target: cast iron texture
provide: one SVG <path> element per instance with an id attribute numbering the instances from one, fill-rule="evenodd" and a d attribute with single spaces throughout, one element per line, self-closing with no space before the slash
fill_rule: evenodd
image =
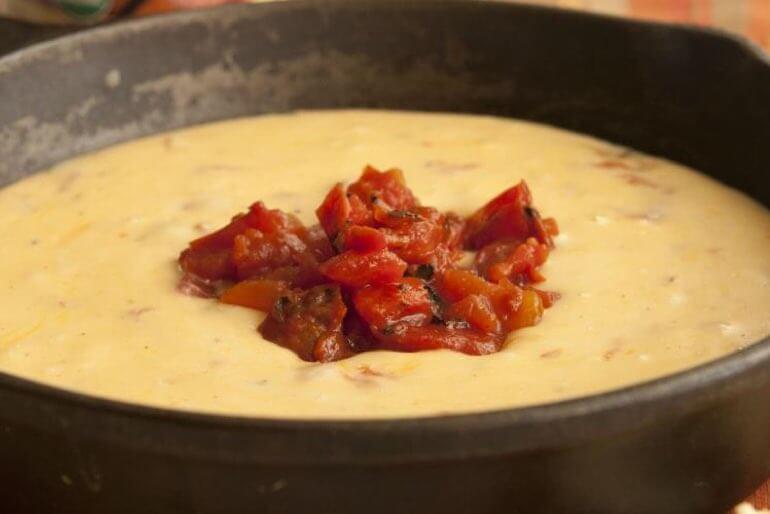
<path id="1" fill-rule="evenodd" d="M 37 42 L 63 35 L 74 30 L 75 28 L 55 26 L 39 26 L 6 19 L 0 18 L 0 55 Z"/>
<path id="2" fill-rule="evenodd" d="M 593 134 L 697 167 L 767 203 L 770 162 L 770 67 L 766 59 L 745 43 L 718 33 L 491 2 L 303 1 L 225 8 L 108 26 L 26 49 L 0 60 L 0 184 L 10 182 L 67 157 L 146 134 L 218 119 L 301 108 L 370 107 L 487 113 L 531 119 Z M 544 406 L 464 416 L 364 422 L 259 420 L 189 414 L 127 405 L 65 392 L 0 374 L 0 511 L 10 513 L 303 513 L 307 512 L 362 513 L 712 513 L 723 512 L 770 476 L 770 340 L 724 359 L 673 377 L 598 396 Z"/>

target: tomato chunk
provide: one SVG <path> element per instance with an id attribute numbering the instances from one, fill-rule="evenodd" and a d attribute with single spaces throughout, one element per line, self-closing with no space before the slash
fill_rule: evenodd
<path id="1" fill-rule="evenodd" d="M 373 228 L 364 226 L 351 226 L 345 233 L 345 249 L 352 250 L 361 253 L 373 253 L 385 249 L 387 246 L 386 235 L 382 232 Z"/>
<path id="2" fill-rule="evenodd" d="M 333 251 L 327 238 L 320 227 L 307 228 L 294 216 L 275 209 L 269 209 L 261 202 L 255 202 L 246 213 L 235 216 L 230 224 L 206 236 L 195 240 L 180 254 L 179 263 L 185 275 L 184 283 L 207 281 L 216 289 L 221 289 L 222 283 L 264 277 L 287 280 L 298 286 L 316 285 L 319 281 L 318 263 L 332 256 Z M 194 294 L 195 289 L 183 288 Z"/>
<path id="3" fill-rule="evenodd" d="M 306 229 L 296 216 L 284 212 L 278 209 L 267 209 L 265 205 L 261 201 L 253 204 L 250 208 L 244 219 L 249 228 L 259 230 L 265 233 L 273 234 L 278 233 L 291 233 L 299 235 L 304 234 Z"/>
<path id="4" fill-rule="evenodd" d="M 479 272 L 495 283 L 507 278 L 515 283 L 521 284 L 542 282 L 546 278 L 539 272 L 539 268 L 548 259 L 549 249 L 547 245 L 539 242 L 534 238 L 528 238 L 524 243 L 498 242 L 487 245 L 477 254 L 475 264 Z"/>
<path id="5" fill-rule="evenodd" d="M 549 257 L 559 228 L 554 218 L 542 218 L 532 204 L 532 193 L 523 181 L 492 199 L 467 219 L 420 204 L 406 184 L 400 169 L 381 171 L 367 165 L 358 179 L 348 186 L 334 184 L 316 211 L 319 224 L 306 228 L 296 216 L 257 202 L 222 228 L 189 243 L 178 259 L 183 274 L 177 288 L 183 293 L 262 311 L 267 314 L 258 328 L 263 337 L 296 353 L 302 360 L 324 362 L 340 360 L 365 351 L 381 349 L 408 352 L 443 349 L 479 356 L 499 351 L 510 332 L 537 324 L 560 294 L 536 289 L 532 285 L 546 280 L 540 270 Z M 472 265 L 462 258 L 469 251 L 475 252 Z"/>
<path id="6" fill-rule="evenodd" d="M 518 329 L 535 325 L 541 320 L 544 310 L 541 298 L 535 291 L 529 290 L 523 290 L 520 302 L 517 309 L 513 310 L 507 318 L 506 322 L 507 330 L 512 331 Z"/>
<path id="7" fill-rule="evenodd" d="M 356 291 L 353 295 L 353 303 L 358 314 L 376 331 L 387 331 L 394 323 L 402 322 L 414 325 L 423 325 L 430 322 L 436 309 L 425 281 L 415 278 L 404 278 L 396 282 L 375 286 L 366 286 Z"/>
<path id="8" fill-rule="evenodd" d="M 332 359 L 340 353 L 347 355 L 352 354 L 352 350 L 347 343 L 342 332 L 342 323 L 347 311 L 339 286 L 329 285 L 320 285 L 304 291 L 292 291 L 279 297 L 274 303 L 269 314 L 258 328 L 264 337 L 294 351 L 302 359 L 308 361 Z"/>
<path id="9" fill-rule="evenodd" d="M 498 352 L 502 344 L 502 340 L 498 335 L 483 334 L 468 328 L 450 329 L 443 325 L 414 326 L 400 324 L 395 326 L 390 334 L 381 334 L 377 336 L 385 348 L 398 351 L 411 352 L 430 350 L 447 349 L 473 355 L 483 355 Z"/>
<path id="10" fill-rule="evenodd" d="M 541 242 L 549 246 L 553 246 L 552 236 L 554 232 L 558 233 L 558 228 L 553 220 L 546 223 L 542 220 L 537 210 L 532 207 L 532 195 L 526 183 L 522 181 L 517 185 L 503 192 L 473 214 L 467 221 L 465 235 L 466 244 L 473 249 L 479 249 L 495 241 L 510 240 L 521 242 L 530 237 L 534 237 Z"/>
<path id="11" fill-rule="evenodd" d="M 180 267 L 188 274 L 203 279 L 213 281 L 225 279 L 234 279 L 237 275 L 237 269 L 232 259 L 232 253 L 230 249 L 205 249 L 197 250 L 192 248 L 188 248 L 182 252 L 179 258 Z"/>
<path id="12" fill-rule="evenodd" d="M 396 168 L 382 172 L 371 166 L 367 166 L 358 180 L 349 186 L 348 191 L 369 205 L 379 202 L 383 203 L 392 209 L 403 210 L 409 209 L 417 205 L 417 201 L 411 191 L 407 188 L 402 171 Z"/>
<path id="13" fill-rule="evenodd" d="M 452 302 L 458 301 L 472 294 L 482 294 L 486 295 L 490 294 L 494 286 L 472 271 L 460 269 L 448 269 L 437 278 L 437 285 L 442 296 Z"/>
<path id="14" fill-rule="evenodd" d="M 299 256 L 307 251 L 307 246 L 298 236 L 292 233 L 267 233 L 253 229 L 249 229 L 235 237 L 233 245 L 232 258 L 236 268 L 237 276 L 240 280 L 261 276 L 277 268 L 295 265 L 299 262 Z"/>
<path id="15" fill-rule="evenodd" d="M 321 273 L 331 280 L 346 286 L 359 288 L 371 284 L 384 284 L 396 281 L 404 275 L 407 264 L 396 255 L 384 249 L 373 253 L 362 253 L 350 250 L 331 258 L 319 266 Z"/>
<path id="16" fill-rule="evenodd" d="M 223 292 L 219 299 L 221 302 L 250 308 L 266 312 L 270 312 L 278 298 L 288 293 L 289 287 L 285 281 L 257 279 L 255 280 L 248 280 L 240 282 Z"/>
<path id="17" fill-rule="evenodd" d="M 447 309 L 446 316 L 448 319 L 465 321 L 471 326 L 486 334 L 498 334 L 501 330 L 501 325 L 488 296 L 480 294 L 472 294 L 453 304 Z"/>
<path id="18" fill-rule="evenodd" d="M 346 226 L 349 222 L 351 215 L 351 206 L 344 189 L 343 185 L 338 183 L 331 189 L 322 203 L 316 211 L 317 218 L 330 240 L 334 240 Z"/>

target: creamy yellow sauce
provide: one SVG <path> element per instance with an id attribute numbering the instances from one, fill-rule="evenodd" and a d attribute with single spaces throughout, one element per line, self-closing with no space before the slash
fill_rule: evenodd
<path id="1" fill-rule="evenodd" d="M 611 389 L 678 371 L 738 350 L 770 333 L 770 214 L 754 201 L 686 168 L 587 137 L 540 125 L 488 117 L 367 111 L 330 111 L 259 117 L 198 127 L 125 144 L 64 163 L 0 191 L 0 370 L 70 389 L 133 402 L 181 409 L 271 417 L 312 418 L 357 418 L 430 415 L 496 409 L 558 400 Z M 444 350 L 418 353 L 369 352 L 338 363 L 314 364 L 300 361 L 294 353 L 262 339 L 256 329 L 262 313 L 178 294 L 176 257 L 189 240 L 222 225 L 256 199 L 297 214 L 307 223 L 314 223 L 314 209 L 334 182 L 354 180 L 367 162 L 380 168 L 400 167 L 423 204 L 467 214 L 522 178 L 530 184 L 539 211 L 558 220 L 563 232 L 544 270 L 547 288 L 563 295 L 538 326 L 515 332 L 501 353 L 478 358 Z"/>

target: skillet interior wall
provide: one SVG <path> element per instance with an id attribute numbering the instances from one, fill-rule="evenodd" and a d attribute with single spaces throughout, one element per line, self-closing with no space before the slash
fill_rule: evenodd
<path id="1" fill-rule="evenodd" d="M 280 3 L 258 11 L 248 6 L 225 7 L 216 17 L 194 12 L 98 29 L 62 43 L 44 45 L 0 60 L 0 177 L 0 186 L 68 157 L 122 141 L 183 126 L 239 116 L 311 108 L 360 107 L 485 113 L 531 119 L 594 135 L 678 161 L 711 174 L 768 204 L 767 171 L 770 162 L 768 97 L 770 93 L 770 72 L 743 43 L 696 30 L 643 29 L 634 23 L 517 6 L 515 29 L 498 13 L 511 6 L 459 1 L 439 12 L 432 8 L 438 1 L 400 2 L 400 9 L 392 9 L 393 2 L 304 2 L 301 8 Z"/>

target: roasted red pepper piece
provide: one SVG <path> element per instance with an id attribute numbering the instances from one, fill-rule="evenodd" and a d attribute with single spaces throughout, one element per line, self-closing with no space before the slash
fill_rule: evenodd
<path id="1" fill-rule="evenodd" d="M 290 288 L 287 282 L 276 280 L 257 279 L 255 280 L 247 280 L 240 282 L 223 292 L 219 299 L 221 302 L 250 308 L 265 312 L 270 312 L 277 300 L 282 296 L 287 294 Z"/>
<path id="2" fill-rule="evenodd" d="M 334 360 L 348 356 L 353 353 L 342 333 L 342 325 L 347 309 L 338 286 L 332 285 L 320 285 L 304 291 L 291 291 L 276 300 L 270 312 L 258 329 L 265 338 L 292 350 L 302 359 L 308 361 L 321 361 Z"/>
<path id="3" fill-rule="evenodd" d="M 466 245 L 472 249 L 479 249 L 492 242 L 506 240 L 521 242 L 530 237 L 535 237 L 542 243 L 553 246 L 551 230 L 559 231 L 554 222 L 544 223 L 537 210 L 532 207 L 532 197 L 527 184 L 523 181 L 517 185 L 507 190 L 492 200 L 472 215 L 468 220 L 466 225 L 465 238 Z"/>
<path id="4" fill-rule="evenodd" d="M 431 221 L 420 220 L 400 229 L 382 229 L 386 239 L 389 249 L 408 263 L 413 264 L 429 263 L 434 252 L 443 239 L 443 227 Z"/>
<path id="5" fill-rule="evenodd" d="M 270 234 L 279 234 L 292 233 L 299 236 L 303 236 L 306 230 L 300 220 L 295 216 L 277 209 L 267 209 L 263 202 L 259 201 L 252 205 L 245 217 L 245 221 L 248 227 Z"/>
<path id="6" fill-rule="evenodd" d="M 466 327 L 456 328 L 451 329 L 444 325 L 438 324 L 423 326 L 415 326 L 397 323 L 389 334 L 378 334 L 377 337 L 384 348 L 397 351 L 412 352 L 441 349 L 448 349 L 471 355 L 483 355 L 498 352 L 504 340 L 499 336 L 481 333 Z"/>
<path id="7" fill-rule="evenodd" d="M 308 229 L 304 239 L 304 241 L 311 255 L 318 263 L 322 262 L 336 254 L 330 242 L 323 229 L 320 225 L 313 225 Z"/>
<path id="8" fill-rule="evenodd" d="M 334 241 L 342 231 L 349 223 L 352 211 L 351 206 L 342 184 L 336 184 L 329 192 L 321 204 L 316 211 L 316 215 L 320 223 L 330 240 Z"/>
<path id="9" fill-rule="evenodd" d="M 519 329 L 535 325 L 540 322 L 544 309 L 542 301 L 539 294 L 532 290 L 521 290 L 521 300 L 517 300 L 517 308 L 509 313 L 504 322 L 506 328 L 509 332 Z"/>
<path id="10" fill-rule="evenodd" d="M 429 264 L 435 270 L 443 270 L 458 258 L 459 254 L 458 250 L 462 242 L 462 231 L 464 223 L 455 215 L 451 213 L 444 215 L 432 208 L 419 206 L 409 210 L 386 210 L 376 205 L 374 209 L 375 221 L 380 226 L 379 231 L 385 235 L 388 248 L 411 265 Z"/>
<path id="11" fill-rule="evenodd" d="M 234 240 L 232 254 L 232 258 L 236 268 L 237 278 L 241 280 L 262 276 L 278 268 L 298 265 L 300 256 L 308 250 L 307 245 L 296 235 L 290 232 L 280 232 L 268 233 L 253 229 L 247 229 L 244 233 L 237 235 Z"/>
<path id="12" fill-rule="evenodd" d="M 463 245 L 463 234 L 465 230 L 466 222 L 452 211 L 444 214 L 443 218 L 444 230 L 444 243 L 448 249 L 453 250 L 461 249 Z"/>
<path id="13" fill-rule="evenodd" d="M 448 269 L 441 274 L 437 279 L 436 285 L 441 296 L 451 302 L 456 302 L 472 294 L 476 294 L 489 295 L 494 286 L 475 273 L 469 270 L 457 269 Z"/>
<path id="14" fill-rule="evenodd" d="M 233 218 L 228 225 L 212 233 L 192 241 L 187 249 L 182 252 L 179 259 L 180 267 L 188 274 L 208 280 L 236 279 L 237 270 L 232 258 L 232 248 L 235 237 L 249 229 L 249 219 L 246 214 L 239 214 Z"/>
<path id="15" fill-rule="evenodd" d="M 359 288 L 371 284 L 384 284 L 393 282 L 401 278 L 406 270 L 407 264 L 392 252 L 384 249 L 373 253 L 362 253 L 354 251 L 347 251 L 332 258 L 318 266 L 322 274 L 332 281 L 336 282 L 348 287 Z"/>
<path id="16" fill-rule="evenodd" d="M 179 262 L 180 266 L 185 273 L 208 281 L 227 280 L 235 279 L 237 275 L 237 269 L 232 260 L 232 252 L 230 248 L 224 249 L 198 249 L 188 248 L 182 252 L 179 258 Z"/>
<path id="17" fill-rule="evenodd" d="M 480 273 L 493 282 L 499 282 L 506 278 L 517 284 L 524 284 L 541 282 L 545 279 L 539 271 L 539 267 L 546 262 L 549 252 L 549 248 L 546 244 L 540 243 L 533 236 L 522 243 L 500 242 L 491 243 L 476 254 L 475 264 Z"/>
<path id="18" fill-rule="evenodd" d="M 404 278 L 392 283 L 375 286 L 366 286 L 353 293 L 353 302 L 356 310 L 363 320 L 367 322 L 373 330 L 381 332 L 386 331 L 394 324 L 400 322 L 415 325 L 423 325 L 431 322 L 436 309 L 425 281 L 415 278 Z"/>
<path id="19" fill-rule="evenodd" d="M 536 324 L 542 315 L 542 301 L 537 293 L 523 289 L 504 278 L 500 283 L 492 283 L 469 271 L 464 270 L 450 269 L 441 275 L 436 283 L 443 297 L 454 303 L 449 309 L 450 315 L 458 316 L 476 326 L 492 326 L 495 321 L 482 319 L 481 306 L 479 301 L 474 300 L 474 305 L 466 305 L 462 303 L 469 296 L 479 296 L 487 299 L 489 304 L 505 331 L 511 331 L 515 329 Z M 521 309 L 528 312 L 520 313 Z M 460 306 L 454 306 L 459 302 Z"/>
<path id="20" fill-rule="evenodd" d="M 499 334 L 501 330 L 501 324 L 494 309 L 489 297 L 482 294 L 472 294 L 449 306 L 445 314 L 445 318 L 451 320 L 461 320 L 465 321 L 472 327 L 484 333 L 491 334 Z"/>
<path id="21" fill-rule="evenodd" d="M 533 217 L 532 223 L 533 229 L 533 236 L 539 241 L 545 244 L 549 247 L 554 247 L 553 237 L 559 234 L 558 224 L 554 218 L 541 218 L 538 211 L 532 208 L 531 213 Z"/>
<path id="22" fill-rule="evenodd" d="M 333 255 L 333 250 L 321 227 L 305 228 L 295 216 L 275 209 L 267 209 L 261 201 L 251 206 L 248 212 L 234 217 L 230 224 L 211 234 L 191 242 L 189 248 L 181 253 L 179 263 L 187 278 L 185 283 L 207 281 L 216 289 L 222 288 L 220 283 L 255 278 L 270 278 L 292 282 L 295 286 L 308 287 L 324 281 L 317 268 L 319 263 Z"/>
<path id="23" fill-rule="evenodd" d="M 370 206 L 378 202 L 383 202 L 389 209 L 407 210 L 416 206 L 417 202 L 413 194 L 406 186 L 402 171 L 396 168 L 381 172 L 371 166 L 367 166 L 359 179 L 348 187 L 348 192 L 355 195 L 365 203 Z"/>
<path id="24" fill-rule="evenodd" d="M 370 227 L 360 226 L 351 226 L 345 233 L 344 238 L 344 246 L 346 250 L 350 250 L 362 253 L 373 253 L 387 248 L 387 243 L 385 234 L 381 231 Z"/>

